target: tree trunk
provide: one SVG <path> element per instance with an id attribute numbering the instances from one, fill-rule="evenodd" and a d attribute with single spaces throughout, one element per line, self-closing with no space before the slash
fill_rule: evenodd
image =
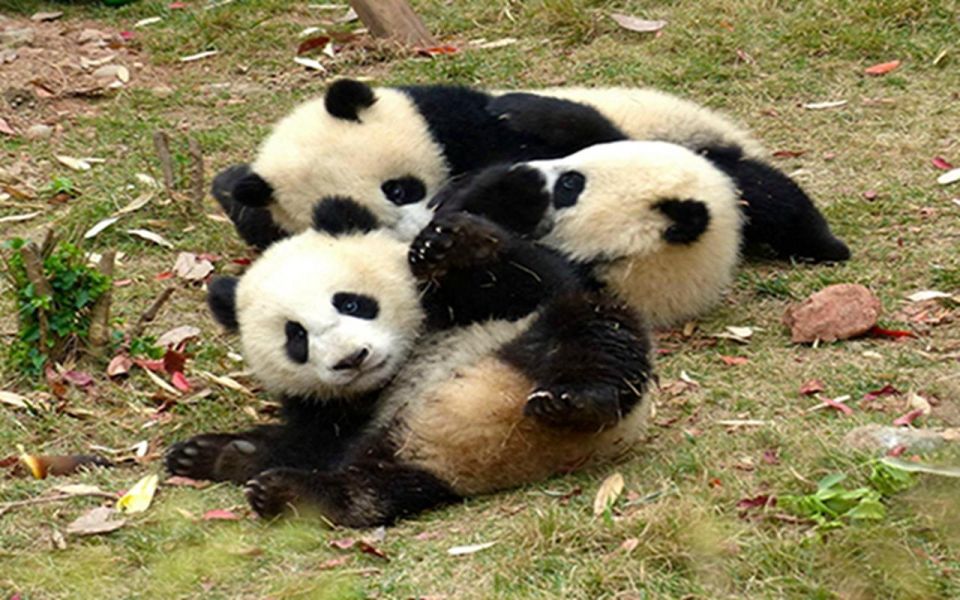
<path id="1" fill-rule="evenodd" d="M 409 45 L 424 47 L 435 46 L 436 42 L 420 19 L 409 5 L 406 0 L 349 0 L 351 5 L 361 20 L 375 37 L 392 38 Z"/>

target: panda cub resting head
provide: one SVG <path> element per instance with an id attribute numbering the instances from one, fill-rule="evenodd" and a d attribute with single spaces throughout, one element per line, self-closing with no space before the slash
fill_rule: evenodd
<path id="1" fill-rule="evenodd" d="M 165 464 L 172 473 L 197 478 L 246 482 L 250 504 L 262 516 L 275 516 L 291 504 L 309 505 L 337 524 L 360 527 L 385 523 L 463 497 L 497 491 L 623 455 L 641 435 L 647 385 L 651 375 L 649 333 L 633 311 L 587 291 L 575 267 L 550 250 L 521 239 L 477 216 L 461 213 L 438 216 L 409 246 L 374 229 L 374 216 L 346 199 L 321 204 L 336 210 L 318 212 L 316 222 L 334 222 L 335 233 L 308 231 L 273 245 L 240 280 L 219 279 L 210 287 L 210 304 L 219 322 L 240 332 L 248 366 L 283 403 L 282 421 L 237 433 L 204 433 L 171 447 Z"/>

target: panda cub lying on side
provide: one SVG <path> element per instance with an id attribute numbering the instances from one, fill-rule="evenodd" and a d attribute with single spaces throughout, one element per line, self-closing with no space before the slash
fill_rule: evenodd
<path id="1" fill-rule="evenodd" d="M 641 435 L 647 385 L 651 375 L 649 334 L 633 311 L 586 291 L 576 268 L 554 252 L 518 238 L 482 218 L 463 213 L 440 215 L 408 246 L 380 229 L 373 214 L 345 198 L 322 201 L 314 215 L 317 228 L 272 245 L 239 280 L 219 278 L 210 285 L 209 302 L 218 321 L 241 334 L 245 360 L 267 389 L 283 401 L 282 422 L 236 433 L 205 433 L 173 446 L 166 457 L 170 472 L 194 478 L 246 482 L 250 504 L 262 516 L 275 516 L 291 504 L 309 505 L 337 524 L 360 527 L 380 524 L 464 497 L 505 489 L 622 455 Z"/>
<path id="2" fill-rule="evenodd" d="M 521 92 L 489 92 L 465 87 L 436 85 L 373 88 L 356 80 L 334 81 L 324 97 L 303 103 L 274 126 L 251 165 L 236 165 L 220 173 L 213 182 L 213 192 L 247 242 L 260 248 L 309 226 L 314 205 L 329 195 L 347 195 L 373 213 L 383 226 L 410 240 L 431 217 L 427 202 L 449 178 L 497 164 L 563 157 L 595 144 L 628 139 L 669 141 L 704 155 L 729 175 L 745 202 L 741 208 L 747 220 L 743 239 L 752 245 L 768 245 L 781 257 L 820 261 L 844 261 L 851 256 L 847 246 L 830 232 L 829 226 L 807 194 L 786 175 L 768 163 L 762 146 L 749 133 L 726 117 L 694 103 L 656 90 L 637 88 L 562 88 Z"/>

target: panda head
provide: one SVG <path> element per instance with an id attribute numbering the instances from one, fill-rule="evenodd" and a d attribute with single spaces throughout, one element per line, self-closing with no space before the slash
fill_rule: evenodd
<path id="1" fill-rule="evenodd" d="M 464 210 L 485 216 L 535 238 L 579 261 L 600 262 L 629 257 L 653 256 L 663 250 L 677 252 L 705 246 L 738 248 L 741 227 L 737 193 L 733 182 L 705 158 L 683 147 L 669 143 L 652 141 L 620 141 L 595 145 L 564 158 L 493 167 L 473 176 L 456 189 L 442 190 L 440 211 Z"/>
<path id="2" fill-rule="evenodd" d="M 227 197 L 243 206 L 268 208 L 275 222 L 288 232 L 295 233 L 309 228 L 313 207 L 328 195 L 347 195 L 372 212 L 383 226 L 396 232 L 405 239 L 411 239 L 431 218 L 425 202 L 446 178 L 448 172 L 442 149 L 431 137 L 428 125 L 409 96 L 398 89 L 372 87 L 355 80 L 339 80 L 329 87 L 324 97 L 305 102 L 277 123 L 261 146 L 253 163 L 224 170 L 214 182 L 214 195 Z"/>
<path id="3" fill-rule="evenodd" d="M 381 388 L 396 372 L 410 351 L 423 321 L 416 283 L 407 264 L 407 246 L 382 231 L 339 230 L 335 235 L 313 229 L 272 244 L 241 278 L 217 278 L 209 286 L 208 301 L 215 317 L 223 326 L 240 333 L 245 360 L 255 376 L 273 393 L 319 400 L 352 397 Z"/>

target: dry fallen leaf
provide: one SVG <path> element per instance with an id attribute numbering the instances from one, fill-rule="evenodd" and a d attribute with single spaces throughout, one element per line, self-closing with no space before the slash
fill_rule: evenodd
<path id="1" fill-rule="evenodd" d="M 129 514 L 143 512 L 147 510 L 152 502 L 154 496 L 159 482 L 159 477 L 155 473 L 144 477 L 137 482 L 131 489 L 118 500 L 116 506 L 117 510 Z"/>
<path id="2" fill-rule="evenodd" d="M 878 76 L 886 74 L 898 68 L 901 64 L 901 60 L 896 60 L 877 64 L 867 68 L 863 71 L 866 75 Z"/>
<path id="3" fill-rule="evenodd" d="M 824 391 L 825 387 L 822 381 L 816 379 L 812 379 L 802 385 L 799 391 L 801 395 L 812 395 Z"/>
<path id="4" fill-rule="evenodd" d="M 62 484 L 64 485 L 55 486 L 52 490 L 65 494 L 73 496 L 79 496 L 98 495 L 109 496 L 110 494 L 97 486 L 86 484 Z"/>
<path id="5" fill-rule="evenodd" d="M 117 530 L 125 525 L 126 520 L 121 518 L 117 519 L 119 513 L 113 508 L 100 506 L 92 509 L 86 512 L 67 526 L 66 531 L 68 534 L 81 536 L 108 533 Z"/>
<path id="6" fill-rule="evenodd" d="M 37 22 L 53 21 L 62 17 L 63 13 L 62 11 L 55 11 L 51 12 L 38 12 L 34 14 L 30 17 L 32 21 Z"/>
<path id="7" fill-rule="evenodd" d="M 211 50 L 197 53 L 192 55 L 185 56 L 180 58 L 180 62 L 191 62 L 199 60 L 216 55 L 220 52 L 216 50 Z"/>
<path id="8" fill-rule="evenodd" d="M 91 165 L 89 161 L 84 159 L 81 159 L 65 155 L 55 155 L 55 158 L 62 164 L 73 170 L 80 171 L 86 171 L 91 169 Z"/>
<path id="9" fill-rule="evenodd" d="M 28 409 L 30 405 L 28 398 L 12 392 L 0 391 L 0 403 L 12 406 L 15 408 L 24 409 Z"/>
<path id="10" fill-rule="evenodd" d="M 488 42 L 480 42 L 474 45 L 475 48 L 480 49 L 495 49 L 504 47 L 515 44 L 519 41 L 517 38 L 508 37 Z"/>
<path id="11" fill-rule="evenodd" d="M 486 542 L 468 545 L 458 546 L 453 547 L 447 550 L 447 554 L 453 556 L 459 556 L 472 554 L 489 548 L 497 544 L 496 540 L 491 542 Z"/>
<path id="12" fill-rule="evenodd" d="M 923 302 L 928 300 L 946 298 L 952 298 L 952 294 L 934 290 L 924 290 L 913 293 L 907 296 L 907 299 L 912 302 Z"/>
<path id="13" fill-rule="evenodd" d="M 106 374 L 110 377 L 116 377 L 127 374 L 133 363 L 131 358 L 122 354 L 113 357 L 107 367 Z"/>
<path id="14" fill-rule="evenodd" d="M 120 217 L 109 217 L 98 222 L 86 232 L 84 233 L 83 238 L 86 239 L 91 239 L 118 221 Z"/>
<path id="15" fill-rule="evenodd" d="M 598 516 L 602 514 L 615 503 L 618 498 L 623 491 L 625 484 L 623 476 L 618 471 L 609 476 L 602 482 L 594 499 L 593 508 L 594 515 Z"/>
<path id="16" fill-rule="evenodd" d="M 834 108 L 841 107 L 847 104 L 849 102 L 845 100 L 839 100 L 837 101 L 828 101 L 811 103 L 807 103 L 803 104 L 803 107 L 810 110 L 818 110 Z"/>
<path id="17" fill-rule="evenodd" d="M 958 181 L 960 181 L 960 168 L 955 168 L 945 173 L 938 177 L 937 182 L 942 185 L 949 185 Z"/>
<path id="18" fill-rule="evenodd" d="M 0 133 L 10 136 L 14 136 L 18 135 L 17 131 L 12 128 L 9 124 L 4 118 L 0 117 Z"/>
<path id="19" fill-rule="evenodd" d="M 932 159 L 932 163 L 934 167 L 938 169 L 947 171 L 951 170 L 955 167 L 945 159 L 943 157 L 937 156 Z"/>
<path id="20" fill-rule="evenodd" d="M 208 277 L 214 270 L 214 266 L 208 259 L 199 257 L 195 254 L 187 252 L 180 252 L 177 257 L 171 270 L 178 276 L 189 281 L 202 281 Z"/>
<path id="21" fill-rule="evenodd" d="M 737 356 L 720 355 L 720 360 L 725 364 L 729 366 L 737 366 L 747 364 L 749 361 L 749 357 Z"/>
<path id="22" fill-rule="evenodd" d="M 186 341 L 198 337 L 202 331 L 198 328 L 193 326 L 183 325 L 169 330 L 159 337 L 155 345 L 161 348 L 171 347 L 176 348 Z"/>
<path id="23" fill-rule="evenodd" d="M 306 67 L 310 69 L 315 70 L 322 72 L 326 72 L 326 68 L 318 60 L 304 57 L 300 57 L 298 56 L 293 59 L 296 63 L 302 66 Z"/>
<path id="24" fill-rule="evenodd" d="M 217 520 L 241 520 L 240 516 L 229 510 L 225 509 L 214 509 L 205 512 L 200 519 L 204 521 Z"/>
<path id="25" fill-rule="evenodd" d="M 643 33 L 655 33 L 661 30 L 667 25 L 667 21 L 663 20 L 647 20 L 620 13 L 611 13 L 610 17 L 615 21 L 623 28 L 631 31 Z"/>
<path id="26" fill-rule="evenodd" d="M 147 192 L 142 194 L 125 206 L 114 213 L 114 216 L 117 216 L 130 213 L 140 209 L 147 205 L 153 197 L 153 192 Z"/>
<path id="27" fill-rule="evenodd" d="M 134 229 L 126 231 L 128 233 L 170 249 L 174 248 L 173 244 L 160 235 L 145 229 Z"/>
<path id="28" fill-rule="evenodd" d="M 25 221 L 30 220 L 42 214 L 41 211 L 34 211 L 34 212 L 17 215 L 13 215 L 2 217 L 0 217 L 0 223 L 4 223 L 21 222 Z"/>

